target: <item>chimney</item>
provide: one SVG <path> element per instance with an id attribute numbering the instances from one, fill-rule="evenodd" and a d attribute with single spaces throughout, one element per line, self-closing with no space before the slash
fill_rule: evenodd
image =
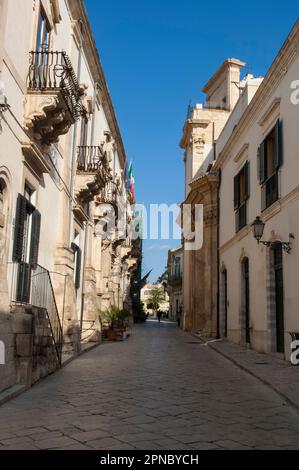
<path id="1" fill-rule="evenodd" d="M 231 112 L 240 96 L 240 69 L 247 64 L 237 59 L 227 59 L 221 66 L 204 87 L 202 91 L 206 94 L 206 103 L 209 108 L 216 109 L 223 109 Z"/>

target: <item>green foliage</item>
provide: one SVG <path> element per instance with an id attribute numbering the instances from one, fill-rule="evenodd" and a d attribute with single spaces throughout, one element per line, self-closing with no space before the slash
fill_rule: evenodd
<path id="1" fill-rule="evenodd" d="M 164 301 L 165 297 L 165 293 L 164 293 L 163 289 L 156 287 L 158 288 L 153 289 L 147 303 L 152 305 L 152 310 L 157 311 L 159 308 L 160 304 Z"/>
<path id="2" fill-rule="evenodd" d="M 115 320 L 117 320 L 120 313 L 120 312 L 119 308 L 115 306 L 111 306 L 110 308 L 105 310 L 105 311 L 100 313 L 100 317 L 108 323 L 109 329 L 113 329 L 113 324 Z"/>
<path id="3" fill-rule="evenodd" d="M 129 311 L 124 309 L 122 310 L 115 306 L 111 306 L 110 308 L 105 310 L 104 312 L 100 312 L 100 318 L 101 320 L 105 320 L 108 324 L 109 329 L 113 329 L 113 326 L 116 321 L 119 321 L 123 323 L 129 319 L 131 315 Z"/>
<path id="4" fill-rule="evenodd" d="M 131 317 L 131 313 L 128 310 L 124 309 L 119 311 L 119 314 L 117 319 L 122 321 L 126 321 L 127 320 Z"/>
<path id="5" fill-rule="evenodd" d="M 133 312 L 134 322 L 137 323 L 145 322 L 147 318 L 147 316 L 144 310 L 144 307 L 142 303 L 138 304 L 140 305 L 134 307 Z"/>

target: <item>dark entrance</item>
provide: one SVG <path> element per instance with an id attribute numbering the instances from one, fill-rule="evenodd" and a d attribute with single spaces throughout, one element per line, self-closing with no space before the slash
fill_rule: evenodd
<path id="1" fill-rule="evenodd" d="M 283 287 L 283 259 L 282 248 L 281 244 L 277 244 L 273 249 L 274 259 L 275 285 L 275 295 L 276 317 L 276 342 L 277 352 L 284 353 L 284 310 Z"/>
<path id="2" fill-rule="evenodd" d="M 245 320 L 245 339 L 246 343 L 250 343 L 250 300 L 249 279 L 249 261 L 247 257 L 243 262 L 244 287 L 244 298 Z"/>
<path id="3" fill-rule="evenodd" d="M 227 293 L 228 295 L 227 288 L 227 271 L 226 269 L 222 272 L 223 290 L 223 313 L 224 317 L 223 326 L 223 333 L 224 337 L 227 337 L 227 333 L 228 323 L 227 318 L 228 314 L 227 303 Z"/>

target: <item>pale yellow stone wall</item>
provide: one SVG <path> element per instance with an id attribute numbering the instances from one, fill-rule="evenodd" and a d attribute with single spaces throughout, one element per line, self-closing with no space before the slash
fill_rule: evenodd
<path id="1" fill-rule="evenodd" d="M 3 83 L 10 110 L 5 112 L 0 137 L 0 300 L 4 320 L 0 319 L 0 334 L 4 324 L 12 315 L 15 280 L 12 257 L 17 194 L 23 194 L 25 183 L 29 183 L 34 192 L 34 203 L 41 215 L 41 224 L 38 263 L 50 272 L 57 306 L 63 329 L 65 352 L 75 352 L 79 350 L 81 341 L 99 341 L 101 334 L 99 311 L 115 303 L 118 299 L 120 306 L 129 301 L 128 296 L 133 268 L 122 262 L 120 251 L 117 252 L 117 260 L 121 268 L 115 284 L 111 284 L 112 243 L 105 250 L 105 242 L 100 240 L 95 233 L 96 222 L 94 200 L 97 196 L 96 191 L 88 201 L 79 200 L 80 191 L 94 180 L 94 175 L 81 177 L 77 173 L 77 148 L 80 144 L 81 118 L 73 124 L 66 120 L 66 114 L 59 115 L 66 127 L 54 143 L 41 143 L 35 129 L 35 117 L 43 118 L 49 129 L 57 124 L 48 106 L 63 106 L 58 94 L 52 93 L 46 98 L 42 95 L 29 96 L 27 85 L 29 65 L 29 51 L 35 50 L 38 19 L 42 5 L 51 31 L 48 51 L 66 50 L 81 89 L 84 90 L 83 103 L 88 111 L 88 128 L 86 145 L 97 146 L 104 144 L 106 132 L 110 134 L 113 147 L 108 157 L 111 173 L 114 179 L 120 182 L 119 198 L 123 205 L 128 203 L 124 179 L 124 166 L 126 157 L 112 102 L 95 46 L 83 2 L 79 0 L 57 0 L 59 15 L 52 9 L 50 0 L 5 0 L 0 2 L 0 79 Z M 82 251 L 80 287 L 75 289 L 75 255 L 71 243 L 76 243 Z M 12 385 L 17 374 L 15 361 L 12 354 L 4 383 Z M 80 20 L 84 23 L 81 37 Z M 80 53 L 82 65 L 78 69 Z M 8 335 L 12 329 L 11 324 L 8 328 Z"/>

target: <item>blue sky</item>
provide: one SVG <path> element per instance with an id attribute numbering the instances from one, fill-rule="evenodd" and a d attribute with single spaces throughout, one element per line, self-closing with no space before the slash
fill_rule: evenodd
<path id="1" fill-rule="evenodd" d="M 245 2 L 236 1 L 224 2 L 220 1 L 206 2 L 195 0 L 115 0 L 111 2 L 99 0 L 86 0 L 86 5 L 120 126 L 128 158 L 133 160 L 138 202 L 146 204 L 155 203 L 179 203 L 183 198 L 183 152 L 178 146 L 189 101 L 203 102 L 202 87 L 226 58 L 233 57 L 247 62 L 245 71 L 257 76 L 264 75 L 293 25 L 298 15 L 298 0 L 284 1 L 282 5 L 269 0 Z M 149 240 L 144 242 L 144 263 L 149 269 L 153 269 L 152 280 L 156 280 L 157 276 L 163 271 L 167 261 L 167 251 L 169 247 L 178 246 L 179 241 Z"/>

